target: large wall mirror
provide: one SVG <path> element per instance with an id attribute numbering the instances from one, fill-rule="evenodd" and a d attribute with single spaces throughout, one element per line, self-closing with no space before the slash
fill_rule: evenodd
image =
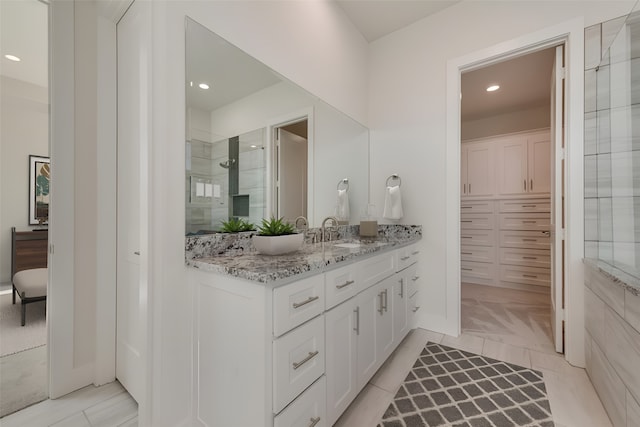
<path id="1" fill-rule="evenodd" d="M 300 215 L 307 217 L 311 226 L 319 226 L 324 217 L 336 215 L 351 223 L 357 223 L 367 206 L 369 190 L 369 134 L 368 129 L 286 79 L 260 62 L 190 18 L 186 18 L 186 229 L 188 235 L 219 231 L 222 223 L 232 217 L 245 219 L 255 224 L 271 216 L 283 217 L 292 222 Z M 343 216 L 345 195 L 348 200 L 349 216 Z"/>

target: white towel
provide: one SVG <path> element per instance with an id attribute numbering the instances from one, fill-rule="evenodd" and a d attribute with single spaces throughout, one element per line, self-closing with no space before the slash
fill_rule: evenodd
<path id="1" fill-rule="evenodd" d="M 349 206 L 348 192 L 347 189 L 340 190 L 339 188 L 337 196 L 336 216 L 338 220 L 349 220 L 350 213 Z"/>
<path id="2" fill-rule="evenodd" d="M 392 187 L 387 187 L 386 189 L 384 209 L 383 217 L 387 219 L 397 220 L 403 218 L 403 211 L 401 197 L 400 186 L 394 186 Z"/>

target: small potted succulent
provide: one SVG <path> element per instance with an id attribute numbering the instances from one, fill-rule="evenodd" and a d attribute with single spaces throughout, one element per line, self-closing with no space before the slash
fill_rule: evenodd
<path id="1" fill-rule="evenodd" d="M 255 231 L 255 225 L 242 218 L 231 218 L 226 221 L 221 221 L 222 227 L 220 231 L 224 233 L 236 233 L 250 231 Z"/>
<path id="2" fill-rule="evenodd" d="M 292 252 L 297 250 L 301 245 L 305 236 L 301 233 L 297 233 L 293 225 L 285 221 L 282 217 L 277 219 L 272 216 L 269 220 L 263 219 L 261 224 L 258 228 L 258 234 L 252 237 L 253 244 L 257 251 L 266 255 L 278 255 Z"/>

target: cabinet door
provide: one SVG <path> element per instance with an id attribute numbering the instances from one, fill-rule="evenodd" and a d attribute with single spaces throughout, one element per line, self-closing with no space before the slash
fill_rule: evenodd
<path id="1" fill-rule="evenodd" d="M 359 332 L 359 309 L 355 300 L 349 300 L 325 313 L 326 333 L 326 344 L 327 409 L 328 425 L 332 425 L 349 405 L 356 396 L 358 392 L 356 369 L 356 358 L 357 340 Z"/>
<path id="2" fill-rule="evenodd" d="M 386 279 L 381 283 L 382 287 L 379 293 L 380 304 L 376 318 L 376 332 L 377 336 L 376 349 L 378 361 L 381 364 L 391 353 L 394 347 L 393 314 L 392 306 L 393 300 L 393 286 L 397 276 L 393 276 Z"/>
<path id="3" fill-rule="evenodd" d="M 499 162 L 498 169 L 498 186 L 500 194 L 505 195 L 526 193 L 529 186 L 527 179 L 527 143 L 526 139 L 518 139 L 513 141 L 503 142 L 498 145 L 498 156 Z"/>
<path id="4" fill-rule="evenodd" d="M 466 194 L 472 196 L 489 196 L 494 194 L 495 181 L 494 176 L 494 162 L 492 145 L 488 143 L 484 144 L 470 144 L 467 148 L 467 190 Z"/>
<path id="5" fill-rule="evenodd" d="M 395 275 L 390 297 L 392 302 L 391 306 L 393 319 L 393 335 L 394 347 L 396 347 L 404 337 L 408 331 L 408 320 L 407 305 L 409 290 L 409 282 L 411 279 L 408 275 L 408 270 L 414 270 L 410 267 Z"/>
<path id="6" fill-rule="evenodd" d="M 550 160 L 550 141 L 547 139 L 538 141 L 534 140 L 530 140 L 528 144 L 528 175 L 529 179 L 528 186 L 529 193 L 549 193 L 551 181 Z"/>
<path id="7" fill-rule="evenodd" d="M 378 360 L 376 350 L 377 345 L 376 322 L 378 316 L 380 316 L 379 310 L 381 305 L 380 294 L 382 288 L 380 284 L 371 287 L 357 296 L 357 304 L 359 312 L 359 332 L 357 342 L 357 377 L 358 389 L 362 389 L 377 370 Z"/>

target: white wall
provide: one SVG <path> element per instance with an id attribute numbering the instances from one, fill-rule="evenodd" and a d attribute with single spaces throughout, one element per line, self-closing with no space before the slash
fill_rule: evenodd
<path id="1" fill-rule="evenodd" d="M 512 133 L 535 129 L 545 128 L 550 126 L 550 105 L 535 107 L 512 111 L 492 116 L 466 120 L 461 122 L 461 140 L 465 140 L 481 138 L 496 135 Z"/>
<path id="2" fill-rule="evenodd" d="M 0 282 L 11 282 L 11 227 L 15 226 L 20 232 L 36 227 L 28 226 L 29 172 L 29 155 L 49 157 L 49 111 L 48 88 L 2 76 L 0 82 L 0 192 L 1 198 L 0 211 Z"/>
<path id="3" fill-rule="evenodd" d="M 185 14 L 190 16 L 263 62 L 281 74 L 358 119 L 366 117 L 366 43 L 346 19 L 342 11 L 335 3 L 327 1 L 309 2 L 274 1 L 266 2 L 245 2 L 159 1 L 152 3 L 153 35 L 152 103 L 151 112 L 153 144 L 150 148 L 149 195 L 149 296 L 152 313 L 150 365 L 152 373 L 148 386 L 152 407 L 139 409 L 151 413 L 147 424 L 157 427 L 187 425 L 191 417 L 192 373 L 192 291 L 188 288 L 184 263 L 184 210 L 185 102 L 184 87 L 185 75 Z"/>
<path id="4" fill-rule="evenodd" d="M 465 1 L 376 41 L 370 45 L 370 75 L 369 84 L 370 98 L 369 123 L 371 134 L 372 203 L 382 206 L 384 198 L 384 181 L 389 174 L 397 171 L 401 174 L 405 217 L 402 222 L 423 225 L 422 262 L 431 279 L 421 297 L 420 325 L 437 331 L 457 333 L 458 312 L 448 308 L 445 267 L 447 242 L 445 236 L 447 195 L 445 188 L 447 173 L 445 165 L 447 61 L 481 50 L 577 17 L 584 16 L 585 26 L 626 14 L 631 10 L 635 1 L 549 2 L 528 1 L 508 2 Z"/>

